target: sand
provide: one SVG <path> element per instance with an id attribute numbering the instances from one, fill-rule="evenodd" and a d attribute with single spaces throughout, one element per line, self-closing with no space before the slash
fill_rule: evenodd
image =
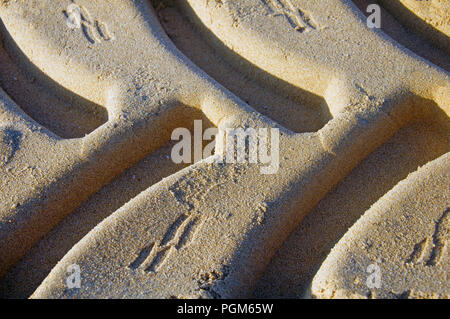
<path id="1" fill-rule="evenodd" d="M 449 195 L 441 191 L 441 184 L 449 184 L 449 156 L 446 154 L 427 164 L 408 176 L 380 199 L 351 227 L 330 253 L 313 279 L 311 293 L 314 297 L 327 298 L 343 298 L 347 297 L 358 298 L 449 298 L 450 294 L 448 246 L 450 223 Z M 376 265 L 379 279 L 372 278 Z"/>
<path id="2" fill-rule="evenodd" d="M 151 298 L 322 297 L 427 298 L 448 296 L 448 235 L 432 235 L 438 221 L 448 205 L 448 181 L 444 177 L 448 166 L 450 85 L 448 53 L 438 40 L 449 33 L 446 15 L 436 13 L 447 5 L 434 0 L 432 9 L 401 1 L 439 32 L 428 37 L 423 28 L 388 5 L 382 12 L 382 30 L 367 29 L 363 13 L 364 1 L 243 1 L 153 1 L 156 12 L 145 2 L 74 1 L 83 14 L 79 29 L 67 25 L 70 1 L 6 1 L 0 5 L 2 45 L 0 52 L 0 153 L 0 293 L 1 297 L 38 298 Z M 204 160 L 191 165 L 175 165 L 170 158 L 170 134 L 176 126 L 192 129 L 193 119 L 203 119 L 204 126 L 271 128 L 280 129 L 280 168 L 275 175 L 261 175 L 260 164 L 216 164 Z M 436 241 L 443 252 L 435 265 L 405 266 L 403 255 L 424 240 L 429 251 Z M 382 255 L 382 273 L 392 269 L 395 276 L 385 277 L 381 288 L 368 290 L 365 284 L 367 261 Z M 79 264 L 83 281 L 80 289 L 66 289 L 67 266 Z M 399 230 L 404 234 L 403 248 L 381 243 L 392 242 Z M 412 217 L 398 229 L 391 225 L 410 213 Z M 370 240 L 373 249 L 361 249 L 359 243 Z M 370 226 L 374 217 L 384 221 L 376 228 Z"/>
<path id="3" fill-rule="evenodd" d="M 449 40 L 450 34 L 450 2 L 443 0 L 428 0 L 424 1 L 412 0 L 407 0 L 393 1 L 381 0 L 380 2 L 389 10 L 395 13 L 396 17 L 411 29 L 429 40 L 429 41 L 449 54 L 450 50 Z"/>

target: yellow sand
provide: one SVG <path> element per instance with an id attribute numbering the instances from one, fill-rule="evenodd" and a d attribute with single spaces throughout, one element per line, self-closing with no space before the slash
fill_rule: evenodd
<path id="1" fill-rule="evenodd" d="M 356 284 L 348 282 L 355 277 L 338 247 L 350 247 L 362 270 L 372 255 L 358 250 L 359 234 L 354 234 L 351 227 L 359 218 L 371 220 L 375 206 L 387 224 L 373 234 L 370 227 L 363 232 L 373 241 L 393 241 L 389 226 L 403 214 L 386 214 L 385 209 L 401 212 L 405 200 L 396 183 L 423 197 L 411 203 L 425 218 L 409 222 L 416 232 L 404 228 L 405 252 L 417 243 L 415 233 L 427 234 L 434 224 L 430 206 L 440 212 L 448 202 L 448 182 L 438 173 L 419 168 L 412 181 L 407 174 L 440 157 L 446 159 L 449 143 L 450 82 L 448 75 L 448 53 L 440 40 L 448 34 L 445 4 L 434 0 L 431 7 L 400 1 L 436 30 L 427 38 L 423 24 L 385 5 L 392 15 L 382 10 L 382 30 L 368 30 L 363 14 L 348 0 L 298 1 L 153 1 L 155 12 L 146 1 L 75 1 L 83 16 L 79 28 L 71 28 L 67 22 L 69 1 L 6 1 L 0 2 L 1 35 L 0 60 L 0 284 L 1 297 L 69 298 L 80 297 L 166 298 L 291 297 L 448 297 L 448 286 L 436 283 L 447 275 L 446 260 L 433 265 L 434 272 L 413 270 L 401 288 L 393 278 L 385 278 L 383 290 L 367 292 L 363 276 Z M 260 164 L 211 164 L 204 160 L 191 166 L 174 164 L 169 157 L 173 143 L 169 135 L 177 126 L 192 129 L 193 119 L 203 119 L 204 126 L 280 128 L 280 168 L 275 175 L 260 174 Z M 393 245 L 381 245 L 377 254 L 393 258 L 387 264 L 401 277 L 402 250 Z M 76 263 L 81 267 L 83 281 L 80 289 L 66 289 L 67 266 Z M 421 180 L 428 180 L 434 191 L 422 192 Z M 421 288 L 414 286 L 414 278 L 420 278 Z M 444 236 L 440 246 L 447 247 L 448 238 Z M 363 11 L 365 1 L 354 1 Z"/>

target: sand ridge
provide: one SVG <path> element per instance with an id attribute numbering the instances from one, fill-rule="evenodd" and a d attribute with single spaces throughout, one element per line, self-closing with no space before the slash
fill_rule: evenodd
<path id="1" fill-rule="evenodd" d="M 314 278 L 311 291 L 313 296 L 321 298 L 342 298 L 350 296 L 357 296 L 363 298 L 450 298 L 450 284 L 448 280 L 449 260 L 448 256 L 449 226 L 449 194 L 441 191 L 441 184 L 448 184 L 448 164 L 449 156 L 446 154 L 438 159 L 429 163 L 409 176 L 384 196 L 357 221 L 333 249 Z M 379 283 L 377 287 L 366 284 L 374 270 L 368 270 L 369 265 L 379 266 Z"/>

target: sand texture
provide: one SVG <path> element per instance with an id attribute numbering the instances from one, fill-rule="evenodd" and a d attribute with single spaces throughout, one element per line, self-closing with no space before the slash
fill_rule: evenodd
<path id="1" fill-rule="evenodd" d="M 381 29 L 368 29 L 365 10 L 370 1 L 326 0 L 201 0 L 94 0 L 2 0 L 0 10 L 0 298 L 378 298 L 449 298 L 449 193 L 450 109 L 449 4 L 445 1 L 381 1 Z M 171 157 L 173 129 L 182 128 L 195 132 L 194 120 L 201 120 L 204 128 L 215 127 L 221 132 L 238 128 L 279 130 L 279 164 L 275 173 L 262 173 L 268 166 L 260 162 L 217 163 L 223 149 L 217 144 L 213 155 L 193 163 L 175 163 Z M 75 264 L 81 271 L 81 287 L 67 287 L 68 270 Z M 370 264 L 380 268 L 382 285 L 368 285 Z"/>
<path id="2" fill-rule="evenodd" d="M 328 298 L 358 297 L 389 298 L 396 297 L 450 298 L 449 268 L 450 264 L 448 243 L 450 234 L 450 219 L 449 196 L 441 191 L 441 184 L 449 185 L 449 156 L 447 154 L 429 163 L 409 176 L 381 198 L 350 229 L 330 253 L 313 280 L 311 293 L 317 297 Z M 364 278 L 367 272 L 373 272 L 373 270 L 366 270 L 371 264 L 380 266 L 380 287 L 368 287 Z"/>

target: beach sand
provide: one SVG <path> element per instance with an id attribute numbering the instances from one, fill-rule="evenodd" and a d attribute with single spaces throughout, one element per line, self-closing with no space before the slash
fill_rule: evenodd
<path id="1" fill-rule="evenodd" d="M 448 215 L 450 192 L 448 174 L 450 92 L 449 5 L 447 1 L 381 1 L 381 29 L 368 29 L 366 21 L 368 1 L 325 0 L 233 1 L 130 1 L 21 1 L 9 0 L 0 2 L 0 298 L 229 298 L 446 298 L 450 297 Z M 204 159 L 195 163 L 174 163 L 171 154 L 176 141 L 170 141 L 173 130 L 181 127 L 194 134 L 194 120 L 202 120 L 203 128 L 277 128 L 279 132 L 279 168 L 274 174 L 261 174 L 261 163 L 212 163 Z M 67 268 L 75 264 L 80 267 L 82 279 L 80 288 L 67 289 Z"/>

